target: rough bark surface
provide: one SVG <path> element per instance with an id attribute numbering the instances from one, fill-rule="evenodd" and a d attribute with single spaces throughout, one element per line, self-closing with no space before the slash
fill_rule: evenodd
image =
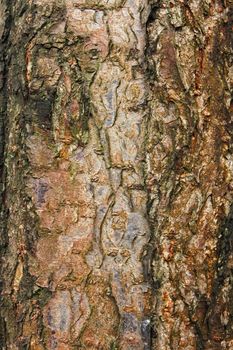
<path id="1" fill-rule="evenodd" d="M 0 120 L 1 208 L 1 304 L 0 349 L 60 350 L 85 349 L 134 350 L 229 350 L 233 349 L 233 197 L 232 102 L 232 1 L 192 0 L 166 0 L 162 1 L 136 0 L 0 0 L 0 69 L 1 79 L 0 90 L 1 116 Z"/>

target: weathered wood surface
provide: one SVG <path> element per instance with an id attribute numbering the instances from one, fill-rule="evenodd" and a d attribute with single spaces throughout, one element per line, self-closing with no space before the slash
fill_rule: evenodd
<path id="1" fill-rule="evenodd" d="M 153 1 L 145 0 L 0 0 L 0 10 L 1 138 L 1 323 L 0 337 L 1 349 L 60 350 L 82 349 L 227 350 L 233 350 L 233 291 L 232 286 L 233 252 L 233 203 L 232 102 L 232 1 L 190 0 Z"/>

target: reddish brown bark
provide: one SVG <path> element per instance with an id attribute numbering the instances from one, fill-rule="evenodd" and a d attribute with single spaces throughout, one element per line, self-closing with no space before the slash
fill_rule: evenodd
<path id="1" fill-rule="evenodd" d="M 1 349 L 51 349 L 127 349 L 196 350 L 233 349 L 232 314 L 232 128 L 231 115 L 232 64 L 231 47 L 232 1 L 224 1 L 70 0 L 57 1 L 37 0 L 33 1 L 17 0 L 10 2 L 2 0 L 0 4 L 1 68 L 2 83 L 1 88 L 1 211 L 2 215 L 1 236 Z"/>

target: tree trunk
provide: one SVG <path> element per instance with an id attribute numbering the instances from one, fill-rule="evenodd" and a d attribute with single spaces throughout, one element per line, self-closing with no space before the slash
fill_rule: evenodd
<path id="1" fill-rule="evenodd" d="M 1 306 L 0 341 L 1 349 L 60 350 L 82 349 L 119 350 L 202 350 L 233 349 L 233 162 L 231 109 L 232 67 L 231 35 L 233 6 L 232 0 L 32 0 L 0 0 L 0 6 L 1 140 L 0 144 L 1 182 Z"/>

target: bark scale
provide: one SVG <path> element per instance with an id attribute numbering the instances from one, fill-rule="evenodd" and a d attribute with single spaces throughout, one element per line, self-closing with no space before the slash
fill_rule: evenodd
<path id="1" fill-rule="evenodd" d="M 232 131 L 231 116 L 232 62 L 231 49 L 232 1 L 71 0 L 51 1 L 2 0 L 0 4 L 1 70 L 1 212 L 1 349 L 124 349 L 198 350 L 233 349 L 232 233 Z"/>

